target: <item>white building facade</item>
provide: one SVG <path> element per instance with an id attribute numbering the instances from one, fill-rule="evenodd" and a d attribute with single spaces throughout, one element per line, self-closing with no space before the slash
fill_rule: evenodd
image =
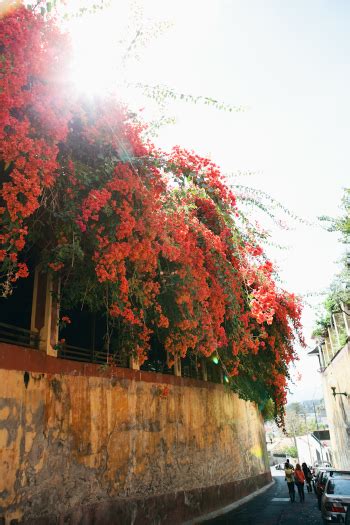
<path id="1" fill-rule="evenodd" d="M 332 323 L 328 330 L 328 336 L 324 338 L 310 354 L 317 354 L 319 359 L 320 367 L 320 371 L 322 378 L 325 405 L 329 426 L 333 459 L 333 464 L 334 468 L 350 470 L 350 341 L 350 308 L 343 305 L 342 311 L 332 315 Z M 343 337 L 339 334 L 346 335 L 345 342 Z"/>
<path id="2" fill-rule="evenodd" d="M 314 466 L 317 463 L 324 462 L 328 462 L 332 465 L 332 456 L 330 446 L 324 442 L 321 441 L 314 436 L 314 434 L 309 434 L 302 436 L 296 436 L 296 442 L 299 462 L 302 463 L 304 462 L 308 465 Z"/>

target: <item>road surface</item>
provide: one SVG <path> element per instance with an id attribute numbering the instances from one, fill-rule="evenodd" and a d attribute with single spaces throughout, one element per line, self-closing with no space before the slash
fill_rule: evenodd
<path id="1" fill-rule="evenodd" d="M 296 502 L 292 504 L 289 499 L 287 485 L 284 479 L 284 472 L 272 469 L 272 474 L 275 481 L 274 485 L 269 489 L 248 502 L 224 515 L 219 516 L 212 520 L 200 521 L 204 525 L 300 525 L 322 525 L 322 521 L 321 514 L 317 506 L 317 499 L 314 492 L 308 494 L 305 486 L 305 503 L 300 503 L 296 490 Z"/>

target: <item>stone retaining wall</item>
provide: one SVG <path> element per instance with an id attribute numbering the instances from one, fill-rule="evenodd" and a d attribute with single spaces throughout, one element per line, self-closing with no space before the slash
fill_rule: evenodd
<path id="1" fill-rule="evenodd" d="M 271 479 L 267 460 L 263 422 L 254 404 L 242 401 L 223 386 L 184 378 L 128 369 L 102 370 L 96 365 L 60 360 L 40 352 L 0 343 L 0 523 L 71 524 L 177 524 L 226 505 L 269 483 Z"/>

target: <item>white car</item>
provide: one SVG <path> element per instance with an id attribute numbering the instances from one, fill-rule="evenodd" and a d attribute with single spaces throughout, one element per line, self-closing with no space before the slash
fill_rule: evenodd
<path id="1" fill-rule="evenodd" d="M 275 469 L 278 470 L 284 470 L 285 466 L 285 463 L 280 463 L 276 465 L 275 464 Z"/>

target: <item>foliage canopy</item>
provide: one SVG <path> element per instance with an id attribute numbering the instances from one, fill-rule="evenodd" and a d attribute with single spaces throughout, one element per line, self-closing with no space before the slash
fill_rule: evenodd
<path id="1" fill-rule="evenodd" d="M 92 311 L 105 312 L 107 323 L 107 343 L 114 341 L 131 355 L 137 355 L 141 362 L 147 358 L 151 335 L 155 334 L 170 356 L 184 356 L 189 353 L 206 357 L 215 355 L 221 363 L 233 389 L 242 397 L 257 402 L 262 410 L 270 398 L 274 400 L 278 421 L 283 419 L 289 363 L 296 357 L 293 345 L 296 338 L 301 340 L 300 325 L 301 305 L 295 296 L 277 288 L 272 264 L 266 258 L 255 237 L 238 226 L 239 205 L 217 166 L 209 160 L 178 147 L 169 152 L 161 151 L 141 137 L 145 125 L 113 98 L 90 101 L 77 98 L 65 78 L 69 63 L 69 43 L 54 22 L 46 20 L 21 6 L 9 12 L 0 21 L 0 172 L 1 176 L 0 205 L 1 232 L 0 241 L 1 287 L 4 295 L 10 294 L 16 281 L 28 275 L 27 259 L 34 256 L 43 268 L 59 277 L 62 283 L 60 301 L 62 311 L 83 305 Z"/>

